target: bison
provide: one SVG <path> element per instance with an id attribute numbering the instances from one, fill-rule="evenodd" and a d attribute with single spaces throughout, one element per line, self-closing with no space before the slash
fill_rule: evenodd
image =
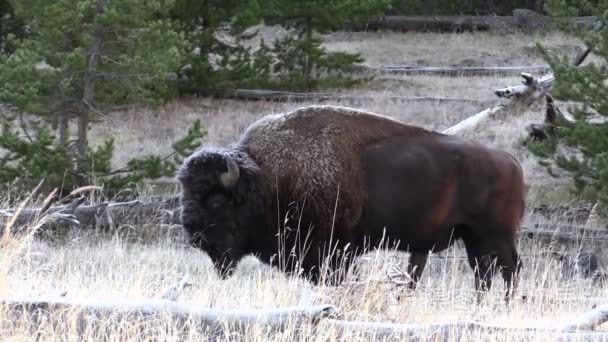
<path id="1" fill-rule="evenodd" d="M 516 246 L 516 233 L 524 211 L 524 191 L 523 172 L 518 162 L 508 153 L 455 137 L 414 126 L 377 114 L 351 108 L 332 106 L 308 106 L 286 113 L 266 116 L 249 126 L 238 142 L 227 148 L 207 147 L 199 149 L 185 160 L 177 175 L 181 184 L 182 222 L 192 245 L 206 251 L 222 275 L 229 275 L 238 261 L 247 254 L 254 254 L 264 262 L 283 267 L 286 272 L 302 271 L 315 283 L 320 282 L 322 269 L 343 275 L 349 260 L 387 239 L 398 242 L 398 249 L 410 252 L 412 288 L 422 274 L 429 251 L 440 252 L 459 239 L 463 240 L 471 268 L 475 270 L 475 287 L 480 293 L 489 288 L 497 265 L 507 285 L 507 298 L 521 267 Z M 331 281 L 341 282 L 338 276 Z"/>

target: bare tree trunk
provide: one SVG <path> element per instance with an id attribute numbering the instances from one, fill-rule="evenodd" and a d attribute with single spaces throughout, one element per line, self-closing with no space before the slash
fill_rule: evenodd
<path id="1" fill-rule="evenodd" d="M 79 179 L 78 183 L 84 183 L 84 171 L 87 167 L 86 162 L 86 155 L 88 148 L 88 127 L 90 119 L 89 116 L 94 102 L 95 88 L 95 76 L 101 52 L 103 28 L 99 18 L 103 13 L 105 8 L 105 0 L 97 0 L 95 4 L 95 16 L 93 30 L 93 42 L 91 47 L 87 53 L 88 57 L 88 64 L 84 79 L 84 86 L 82 102 L 83 102 L 83 109 L 78 118 L 77 145 L 77 170 L 79 174 Z"/>
<path id="2" fill-rule="evenodd" d="M 68 122 L 67 115 L 63 109 L 62 110 L 58 115 L 57 118 L 57 132 L 59 140 L 60 145 L 65 148 L 67 146 L 68 140 Z"/>

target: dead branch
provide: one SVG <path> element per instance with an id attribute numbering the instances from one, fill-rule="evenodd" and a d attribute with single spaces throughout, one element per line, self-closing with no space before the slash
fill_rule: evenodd
<path id="1" fill-rule="evenodd" d="M 298 327 L 307 322 L 314 322 L 335 312 L 336 308 L 330 305 L 324 305 L 261 309 L 240 309 L 230 310 L 206 308 L 202 309 L 168 300 L 118 301 L 100 301 L 60 297 L 56 298 L 20 298 L 16 297 L 0 299 L 0 305 L 7 310 L 12 321 L 23 321 L 27 320 L 37 324 L 53 319 L 61 322 L 63 316 L 76 317 L 76 323 L 77 327 L 83 327 L 100 319 L 111 317 L 114 322 L 120 317 L 126 319 L 151 319 L 163 317 L 167 317 L 175 321 L 180 326 L 184 326 L 190 322 L 197 328 L 209 328 L 212 335 L 220 333 L 227 328 L 243 332 L 250 325 L 260 324 L 277 331 L 283 331 L 289 327 Z"/>
<path id="2" fill-rule="evenodd" d="M 176 301 L 181 292 L 186 288 L 192 286 L 192 284 L 190 281 L 190 276 L 187 274 L 182 277 L 178 283 L 171 287 L 163 291 L 161 298 L 167 300 Z"/>
<path id="3" fill-rule="evenodd" d="M 513 86 L 509 86 L 495 90 L 493 93 L 499 97 L 510 99 L 515 98 L 524 98 L 529 99 L 532 101 L 537 100 L 542 96 L 548 93 L 551 89 L 555 78 L 552 73 L 547 74 L 538 78 L 533 77 L 531 74 L 522 72 L 520 74 L 523 79 L 523 85 Z"/>

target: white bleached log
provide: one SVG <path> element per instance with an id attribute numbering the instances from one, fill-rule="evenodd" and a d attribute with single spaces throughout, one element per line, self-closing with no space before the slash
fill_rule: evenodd
<path id="1" fill-rule="evenodd" d="M 188 323 L 198 328 L 208 328 L 211 333 L 219 333 L 225 329 L 244 332 L 247 326 L 258 324 L 268 327 L 276 331 L 283 331 L 290 327 L 298 327 L 303 324 L 317 320 L 335 312 L 336 308 L 331 305 L 324 305 L 293 307 L 260 309 L 223 309 L 201 308 L 168 300 L 138 300 L 105 301 L 78 299 L 61 297 L 57 298 L 27 298 L 11 297 L 0 299 L 0 307 L 6 308 L 12 320 L 19 320 L 28 319 L 35 323 L 58 317 L 57 315 L 68 314 L 76 318 L 76 324 L 83 327 L 99 319 L 110 318 L 114 320 L 118 317 L 137 319 L 170 318 L 180 325 Z"/>
<path id="2" fill-rule="evenodd" d="M 592 330 L 598 326 L 608 321 L 608 304 L 604 304 L 582 314 L 572 321 L 562 326 L 561 331 L 581 331 Z"/>
<path id="3" fill-rule="evenodd" d="M 442 131 L 442 133 L 452 135 L 460 134 L 467 130 L 473 129 L 479 125 L 482 122 L 491 117 L 497 113 L 505 107 L 501 106 L 497 106 L 482 111 L 469 117 L 455 125 Z"/>
<path id="4" fill-rule="evenodd" d="M 559 329 L 551 329 L 528 327 L 523 328 L 496 326 L 472 322 L 460 321 L 440 323 L 414 324 L 409 324 L 378 322 L 350 321 L 327 319 L 322 322 L 330 328 L 336 329 L 339 336 L 349 335 L 362 336 L 375 340 L 398 339 L 429 341 L 441 340 L 445 341 L 469 339 L 475 334 L 491 335 L 496 334 L 505 334 L 515 337 L 537 338 L 541 336 L 549 337 L 554 340 L 570 340 L 591 341 L 600 340 L 605 341 L 608 337 L 608 332 L 572 331 L 567 331 Z"/>

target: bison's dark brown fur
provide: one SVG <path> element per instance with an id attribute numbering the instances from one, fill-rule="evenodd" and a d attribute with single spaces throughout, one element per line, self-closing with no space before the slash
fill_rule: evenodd
<path id="1" fill-rule="evenodd" d="M 290 270 L 298 266 L 318 280 L 320 260 L 330 245 L 343 255 L 345 249 L 355 255 L 363 252 L 365 242 L 378 243 L 381 237 L 400 240 L 400 249 L 412 251 L 411 261 L 419 267 L 414 277 L 419 277 L 426 261 L 426 252 L 444 250 L 457 238 L 464 239 L 472 267 L 480 264 L 476 279 L 477 288 L 488 288 L 493 270 L 487 257 L 496 256 L 506 281 L 510 281 L 518 261 L 514 238 L 523 212 L 523 176 L 519 164 L 508 154 L 374 114 L 348 108 L 328 106 L 309 106 L 288 113 L 267 116 L 251 125 L 236 145 L 226 149 L 206 148 L 197 151 L 185 161 L 178 177 L 183 185 L 182 204 L 182 220 L 193 244 L 207 251 L 221 271 L 229 271 L 243 255 L 253 253 L 268 263 L 277 256 L 293 255 L 299 264 L 283 264 Z M 333 258 L 329 269 L 337 267 Z"/>

